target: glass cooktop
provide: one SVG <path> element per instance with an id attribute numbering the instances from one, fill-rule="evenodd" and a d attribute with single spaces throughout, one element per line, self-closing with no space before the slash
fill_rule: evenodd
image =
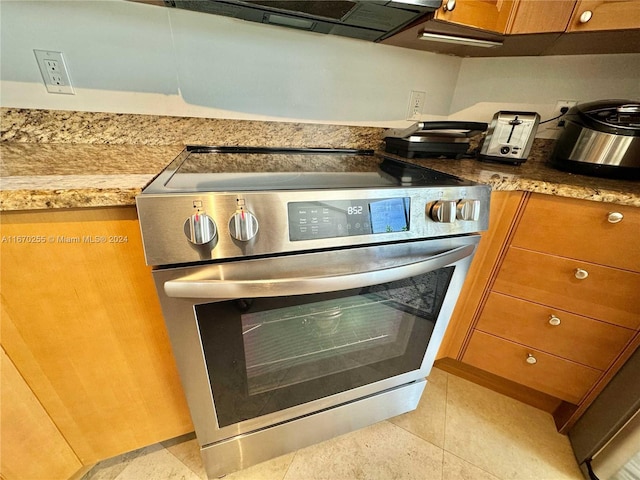
<path id="1" fill-rule="evenodd" d="M 188 146 L 146 190 L 147 193 L 161 191 L 165 192 L 244 191 L 332 189 L 395 187 L 462 186 L 474 184 L 454 176 L 379 155 L 370 150 L 270 148 L 236 147 L 204 147 Z"/>

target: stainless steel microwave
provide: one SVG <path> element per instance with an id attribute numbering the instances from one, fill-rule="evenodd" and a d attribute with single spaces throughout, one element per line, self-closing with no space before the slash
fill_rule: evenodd
<path id="1" fill-rule="evenodd" d="M 170 7 L 214 14 L 255 22 L 276 25 L 314 32 L 338 35 L 372 41 L 379 41 L 399 31 L 407 25 L 440 7 L 442 0 L 281 0 L 277 1 L 269 0 L 164 0 L 164 4 Z"/>

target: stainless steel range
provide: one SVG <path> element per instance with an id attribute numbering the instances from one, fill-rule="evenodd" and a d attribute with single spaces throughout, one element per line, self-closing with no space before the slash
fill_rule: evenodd
<path id="1" fill-rule="evenodd" d="M 480 232 L 488 226 L 490 188 L 366 151 L 322 149 L 277 149 L 230 147 L 188 147 L 136 198 L 147 263 L 154 266 L 153 275 L 207 472 L 212 478 L 415 409 L 422 393 L 477 244 Z"/>

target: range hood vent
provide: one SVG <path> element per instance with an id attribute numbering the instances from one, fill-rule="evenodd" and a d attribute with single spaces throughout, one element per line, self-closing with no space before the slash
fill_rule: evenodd
<path id="1" fill-rule="evenodd" d="M 254 22 L 269 24 L 320 33 L 331 34 L 377 42 L 382 40 L 401 30 L 406 26 L 424 17 L 441 6 L 441 0 L 303 0 L 164 0 L 164 4 L 169 7 L 226 16 Z"/>

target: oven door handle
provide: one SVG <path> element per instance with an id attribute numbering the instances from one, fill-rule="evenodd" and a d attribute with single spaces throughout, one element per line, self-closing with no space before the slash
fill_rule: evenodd
<path id="1" fill-rule="evenodd" d="M 164 289 L 167 296 L 177 298 L 193 298 L 217 300 L 241 298 L 273 297 L 320 293 L 358 288 L 385 283 L 415 276 L 448 266 L 473 254 L 475 245 L 465 245 L 424 258 L 424 256 L 416 257 L 402 265 L 395 265 L 371 270 L 352 273 L 324 276 L 243 279 L 223 278 L 199 278 L 188 276 L 164 282 Z"/>

